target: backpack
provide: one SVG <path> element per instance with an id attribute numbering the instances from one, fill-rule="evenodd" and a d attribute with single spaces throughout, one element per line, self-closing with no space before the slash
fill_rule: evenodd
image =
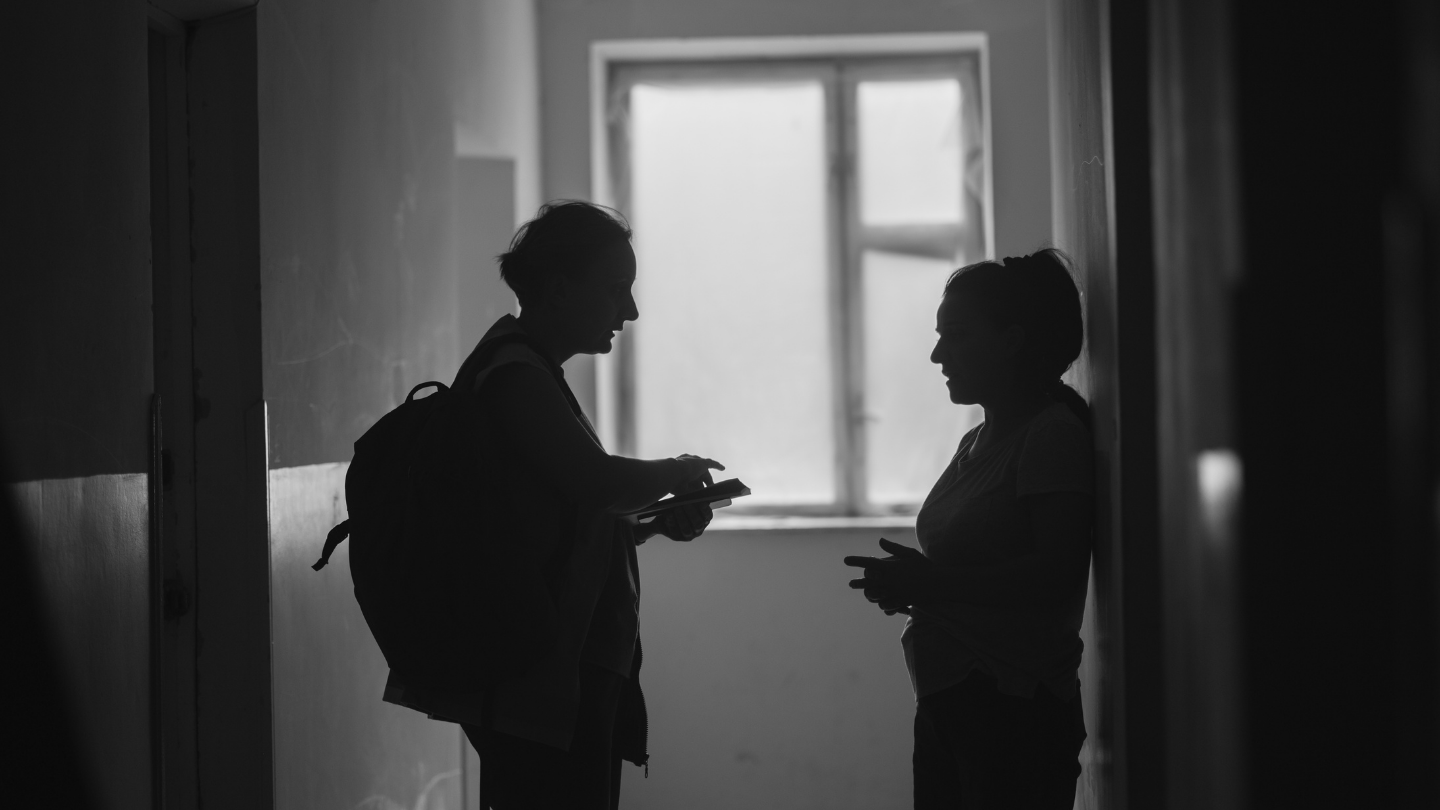
<path id="1" fill-rule="evenodd" d="M 387 664 L 407 686 L 473 693 L 500 680 L 523 675 L 555 644 L 559 627 L 556 605 L 575 533 L 576 509 L 506 454 L 503 438 L 481 415 L 481 403 L 470 389 L 475 372 L 486 367 L 498 349 L 515 341 L 530 345 L 546 362 L 576 415 L 584 418 L 557 365 L 525 335 L 509 334 L 481 343 L 462 367 L 454 389 L 433 380 L 416 386 L 399 406 L 385 415 L 357 441 L 345 484 L 349 517 L 330 531 L 314 571 L 325 567 L 336 546 L 348 536 L 351 543 L 350 563 L 356 599 Z M 419 400 L 414 395 L 429 387 L 436 392 Z"/>

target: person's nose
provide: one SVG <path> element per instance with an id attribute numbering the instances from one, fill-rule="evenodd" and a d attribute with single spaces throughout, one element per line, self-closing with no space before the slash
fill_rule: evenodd
<path id="1" fill-rule="evenodd" d="M 622 312 L 622 321 L 637 321 L 639 316 L 638 308 L 632 293 L 628 293 L 625 297 L 625 307 Z"/>
<path id="2" fill-rule="evenodd" d="M 941 355 L 941 344 L 938 339 L 929 357 L 930 362 L 936 364 L 940 364 L 944 361 Z"/>

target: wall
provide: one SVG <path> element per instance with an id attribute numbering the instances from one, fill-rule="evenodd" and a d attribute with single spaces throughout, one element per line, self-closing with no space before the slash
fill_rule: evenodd
<path id="1" fill-rule="evenodd" d="M 149 805 L 148 566 L 147 502 L 151 342 L 146 95 L 146 21 L 140 3 L 53 2 L 10 8 L 1 46 L 9 155 L 0 171 L 7 260 L 0 283 L 0 429 L 8 456 L 1 464 L 15 495 L 59 650 L 84 756 L 72 765 L 81 778 L 91 773 L 103 807 L 141 807 Z M 66 722 L 63 708 L 53 722 Z"/>
<path id="2" fill-rule="evenodd" d="M 6 348 L 0 402 L 12 478 L 19 481 L 147 471 L 151 349 L 146 51 L 146 22 L 139 4 L 59 2 L 18 9 L 5 42 L 7 119 L 25 125 L 11 127 L 9 149 L 25 158 L 7 161 L 4 170 L 7 267 L 0 296 L 0 336 Z M 74 19 L 83 17 L 88 24 L 75 28 Z M 45 81 L 34 80 L 43 65 Z"/>
<path id="3" fill-rule="evenodd" d="M 1151 252 L 1148 88 L 1143 60 L 1146 17 L 1136 4 L 1098 0 L 1055 1 L 1051 5 L 1051 91 L 1056 245 L 1070 254 L 1084 297 L 1087 332 L 1086 349 L 1070 376 L 1091 403 L 1097 467 L 1096 529 L 1090 598 L 1084 631 L 1087 652 L 1081 671 L 1089 736 L 1082 757 L 1084 768 L 1077 800 L 1081 807 L 1157 807 L 1164 802 L 1164 744 L 1156 456 L 1154 267 Z"/>
<path id="4" fill-rule="evenodd" d="M 456 97 L 456 148 L 460 156 L 504 159 L 514 162 L 513 186 L 514 226 L 530 218 L 541 203 L 541 176 L 539 126 L 539 73 L 534 0 L 485 0 L 461 5 L 461 32 L 474 45 L 459 50 L 460 74 L 466 78 Z"/>
<path id="5" fill-rule="evenodd" d="M 996 251 L 1001 256 L 1028 253 L 1050 241 L 1051 230 L 1045 3 L 1038 0 L 985 0 L 963 4 L 925 0 L 807 0 L 782 3 L 754 0 L 718 3 L 700 0 L 537 0 L 539 10 L 544 194 L 547 199 L 590 197 L 589 94 L 589 44 L 597 40 L 647 38 L 865 34 L 940 31 L 983 31 L 989 35 Z M 589 408 L 594 400 L 593 361 L 576 359 L 568 367 L 567 375 L 580 401 Z"/>
<path id="6" fill-rule="evenodd" d="M 1115 805 L 1111 790 L 1115 758 L 1114 702 L 1107 699 L 1117 686 L 1105 659 L 1119 653 L 1120 634 L 1110 632 L 1120 604 L 1112 597 L 1118 565 L 1119 526 L 1118 455 L 1113 263 L 1111 259 L 1105 121 L 1102 98 L 1099 3 L 1056 0 L 1050 6 L 1051 143 L 1055 246 L 1067 252 L 1083 294 L 1087 328 L 1085 351 L 1070 372 L 1070 381 L 1091 403 L 1097 479 L 1095 552 L 1082 637 L 1086 649 L 1080 673 L 1088 736 L 1082 754 L 1082 773 L 1077 790 L 1077 807 L 1088 810 Z"/>
<path id="7" fill-rule="evenodd" d="M 352 442 L 420 382 L 438 377 L 448 380 L 458 365 L 455 329 L 452 201 L 454 149 L 452 98 L 455 86 L 453 22 L 462 3 L 447 0 L 355 6 L 323 0 L 266 3 L 259 11 L 261 211 L 265 392 L 271 413 L 271 467 L 289 467 L 349 459 Z"/>
<path id="8" fill-rule="evenodd" d="M 460 737 L 457 726 L 428 720 L 425 715 L 380 701 L 389 668 L 373 642 L 352 592 L 347 544 L 340 545 L 326 568 L 317 573 L 309 568 L 319 555 L 319 545 L 331 527 L 347 516 L 342 484 L 349 464 L 337 463 L 277 469 L 270 473 L 272 560 L 276 782 L 276 808 L 349 808 L 370 802 L 379 807 L 460 807 Z"/>
<path id="9" fill-rule="evenodd" d="M 847 586 L 853 572 L 840 561 L 848 554 L 879 554 L 875 540 L 880 535 L 914 546 L 913 529 L 855 529 L 839 531 L 713 531 L 686 545 L 657 537 L 640 548 L 642 587 L 641 631 L 646 650 L 641 679 L 650 715 L 650 777 L 626 765 L 621 807 L 700 810 L 802 810 L 898 810 L 912 806 L 910 759 L 912 748 L 913 697 L 898 641 L 904 617 L 888 617 Z"/>
<path id="10" fill-rule="evenodd" d="M 321 573 L 310 570 L 329 528 L 345 516 L 343 476 L 355 440 L 421 381 L 451 380 L 484 313 L 513 306 L 497 287 L 495 268 L 479 257 L 507 238 L 514 224 L 515 195 L 537 199 L 538 175 L 533 119 L 539 100 L 523 76 L 534 73 L 528 3 L 511 0 L 394 0 L 360 5 L 334 0 L 278 0 L 258 6 L 262 306 L 264 382 L 270 417 L 270 512 L 276 802 L 280 808 L 379 806 L 458 806 L 462 802 L 460 729 L 380 701 L 387 670 L 353 599 L 345 545 Z"/>

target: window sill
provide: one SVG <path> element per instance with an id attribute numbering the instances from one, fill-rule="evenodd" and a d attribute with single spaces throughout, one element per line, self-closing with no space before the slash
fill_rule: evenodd
<path id="1" fill-rule="evenodd" d="M 706 533 L 742 531 L 825 531 L 861 529 L 884 529 L 913 528 L 915 524 L 915 515 L 853 517 L 849 516 L 777 516 L 755 515 L 726 515 L 722 513 L 715 515 Z"/>

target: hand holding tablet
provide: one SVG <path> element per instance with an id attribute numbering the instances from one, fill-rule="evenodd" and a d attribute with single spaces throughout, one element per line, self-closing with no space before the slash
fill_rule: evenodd
<path id="1" fill-rule="evenodd" d="M 751 490 L 738 479 L 729 479 L 693 491 L 665 498 L 641 509 L 626 514 L 635 518 L 637 523 L 649 523 L 662 513 L 672 509 L 692 505 L 708 505 L 712 508 L 718 508 L 729 505 L 734 499 L 751 494 Z"/>

